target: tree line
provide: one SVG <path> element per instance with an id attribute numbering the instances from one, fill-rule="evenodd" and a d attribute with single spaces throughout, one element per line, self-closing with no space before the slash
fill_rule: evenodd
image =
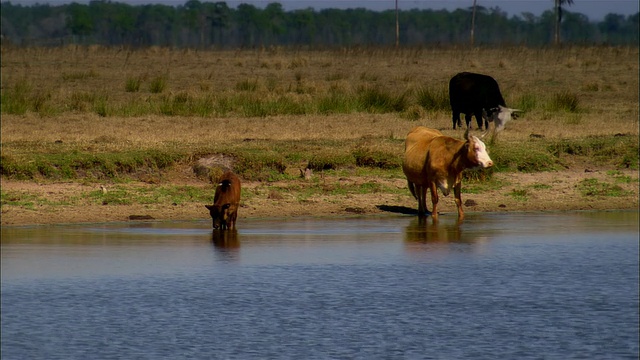
<path id="1" fill-rule="evenodd" d="M 18 45 L 62 45 L 69 44 L 143 47 L 152 46 L 203 48 L 227 48 L 271 46 L 307 46 L 318 47 L 379 45 L 392 47 L 396 42 L 396 15 L 399 28 L 399 44 L 405 46 L 469 44 L 473 8 L 453 10 L 398 10 L 374 11 L 363 8 L 345 9 L 305 9 L 286 11 L 280 3 L 270 3 L 263 8 L 248 4 L 241 4 L 234 8 L 229 7 L 226 2 L 206 2 L 191 0 L 177 6 L 157 4 L 135 5 L 104 0 L 95 0 L 85 4 L 74 3 L 55 6 L 44 4 L 25 6 L 8 2 L 1 2 L 1 29 L 2 41 Z M 526 12 L 510 17 L 499 8 L 476 7 L 474 17 L 474 44 L 479 45 L 510 45 L 543 46 L 554 43 L 556 13 L 550 3 L 550 9 L 539 16 Z M 579 44 L 639 45 L 639 13 L 628 16 L 610 13 L 601 21 L 591 21 L 583 14 L 568 11 L 564 9 L 560 26 L 560 35 L 564 43 Z"/>

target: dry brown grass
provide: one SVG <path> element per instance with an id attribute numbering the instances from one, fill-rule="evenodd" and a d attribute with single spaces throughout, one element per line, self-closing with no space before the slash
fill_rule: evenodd
<path id="1" fill-rule="evenodd" d="M 241 82 L 254 82 L 256 96 L 267 97 L 279 94 L 296 97 L 300 101 L 328 94 L 337 89 L 352 91 L 362 86 L 377 86 L 393 94 L 422 87 L 446 87 L 450 77 L 461 70 L 490 74 L 498 80 L 508 105 L 516 106 L 523 96 L 533 99 L 538 104 L 519 119 L 509 123 L 501 141 L 521 141 L 533 133 L 550 138 L 581 137 L 601 134 L 638 133 L 638 49 L 601 47 L 554 49 L 509 48 L 505 49 L 412 49 L 399 50 L 367 49 L 307 52 L 279 49 L 248 51 L 217 51 L 207 52 L 158 48 L 134 51 L 94 46 L 38 49 L 2 48 L 2 92 L 21 82 L 28 82 L 35 90 L 49 94 L 51 103 L 62 103 L 87 95 L 104 96 L 110 104 L 143 103 L 151 98 L 183 93 L 198 96 L 236 93 Z M 48 116 L 35 113 L 20 115 L 2 114 L 2 141 L 42 141 L 87 142 L 105 136 L 117 143 L 142 146 L 166 142 L 179 142 L 187 144 L 232 141 L 248 138 L 271 139 L 351 139 L 372 136 L 402 138 L 411 127 L 420 124 L 450 131 L 450 112 L 427 112 L 416 122 L 395 114 L 288 115 L 264 118 L 244 118 L 231 114 L 224 117 L 195 117 L 165 116 L 152 114 L 133 117 L 102 117 L 80 105 L 74 109 Z M 576 114 L 547 110 L 542 104 L 558 92 L 571 92 L 580 100 L 580 109 Z M 167 88 L 163 94 L 152 94 L 148 88 L 151 80 L 160 76 L 167 77 Z M 139 92 L 128 92 L 125 85 L 130 77 L 143 80 Z"/>

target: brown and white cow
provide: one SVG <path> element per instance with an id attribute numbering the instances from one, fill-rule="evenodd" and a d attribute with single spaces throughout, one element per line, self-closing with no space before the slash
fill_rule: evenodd
<path id="1" fill-rule="evenodd" d="M 469 136 L 467 129 L 464 141 L 445 136 L 437 130 L 419 126 L 410 131 L 405 142 L 405 154 L 403 160 L 403 171 L 407 179 L 409 188 L 412 194 L 418 201 L 418 210 L 420 217 L 428 212 L 426 205 L 426 195 L 427 189 L 431 189 L 432 210 L 431 214 L 434 221 L 438 219 L 437 205 L 438 201 L 438 187 L 442 192 L 446 197 L 453 188 L 458 214 L 458 220 L 461 221 L 465 218 L 460 194 L 461 188 L 462 170 L 480 167 L 488 168 L 494 165 L 488 154 L 485 145 L 477 136 Z"/>
<path id="2" fill-rule="evenodd" d="M 422 126 L 417 126 L 410 131 L 407 136 L 405 142 L 405 154 L 403 160 L 403 170 L 408 182 L 408 187 L 411 193 L 418 201 L 418 211 L 420 216 L 429 213 L 426 204 L 426 193 L 429 188 L 429 184 L 426 180 L 427 176 L 425 164 L 427 151 L 431 141 L 435 138 L 443 135 L 440 131 Z"/>
<path id="3" fill-rule="evenodd" d="M 215 192 L 213 205 L 205 205 L 206 208 L 209 209 L 212 220 L 212 225 L 214 229 L 234 229 L 237 216 L 237 212 L 241 194 L 241 183 L 238 177 L 231 171 L 227 171 L 220 178 Z"/>

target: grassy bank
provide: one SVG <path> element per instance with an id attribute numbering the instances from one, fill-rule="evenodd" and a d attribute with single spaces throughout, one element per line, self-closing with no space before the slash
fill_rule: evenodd
<path id="1" fill-rule="evenodd" d="M 527 184 L 506 184 L 509 174 L 538 174 L 577 170 L 581 177 L 571 191 L 587 202 L 595 197 L 630 197 L 624 184 L 637 182 L 637 176 L 629 178 L 629 170 L 638 170 L 638 49 L 605 47 L 548 49 L 346 49 L 338 51 L 293 51 L 284 49 L 208 52 L 156 48 L 134 51 L 96 47 L 42 49 L 2 48 L 2 83 L 1 164 L 3 214 L 12 209 L 62 208 L 66 206 L 199 205 L 210 200 L 214 180 L 226 167 L 235 170 L 249 186 L 242 196 L 245 204 L 279 201 L 318 205 L 318 198 L 330 203 L 336 199 L 389 196 L 389 202 L 412 202 L 404 186 L 401 165 L 404 137 L 413 126 L 423 125 L 442 130 L 446 135 L 461 138 L 463 132 L 452 130 L 447 90 L 448 79 L 460 70 L 492 74 L 498 81 L 508 105 L 523 110 L 519 118 L 508 123 L 504 132 L 487 144 L 496 166 L 488 171 L 466 172 L 463 192 L 470 194 L 497 193 L 509 186 L 501 195 L 524 203 L 544 192 L 553 192 L 557 187 L 542 180 Z M 11 188 L 17 182 L 40 184 L 79 184 L 83 188 L 59 198 L 39 191 Z M 301 179 L 301 169 L 310 168 L 314 175 L 310 180 Z M 591 177 L 590 171 L 601 171 L 601 177 Z"/>
<path id="2" fill-rule="evenodd" d="M 257 140 L 246 141 L 239 144 L 203 145 L 195 147 L 183 147 L 172 145 L 140 149 L 134 146 L 116 150 L 96 144 L 88 147 L 79 147 L 73 144 L 4 143 L 0 174 L 8 179 L 39 181 L 43 180 L 110 181 L 114 182 L 136 180 L 155 174 L 159 175 L 172 166 L 193 164 L 193 170 L 205 180 L 213 179 L 227 167 L 248 181 L 267 181 L 290 180 L 300 176 L 295 170 L 308 168 L 317 172 L 357 168 L 378 170 L 396 174 L 401 170 L 403 139 L 375 138 L 364 141 L 292 140 L 279 141 Z M 489 149 L 496 166 L 481 173 L 488 175 L 496 171 L 516 171 L 529 172 L 558 170 L 568 166 L 567 162 L 573 157 L 586 157 L 595 165 L 616 168 L 638 168 L 638 138 L 632 135 L 610 135 L 567 140 L 534 139 L 526 142 L 509 143 L 498 142 Z M 198 170 L 196 160 L 214 156 L 226 158 L 226 162 L 210 163 L 208 171 Z"/>

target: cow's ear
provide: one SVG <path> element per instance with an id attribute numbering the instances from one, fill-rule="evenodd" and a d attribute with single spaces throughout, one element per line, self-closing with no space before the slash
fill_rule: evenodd
<path id="1" fill-rule="evenodd" d="M 205 205 L 206 208 L 210 210 L 212 210 L 214 206 L 212 205 Z"/>

